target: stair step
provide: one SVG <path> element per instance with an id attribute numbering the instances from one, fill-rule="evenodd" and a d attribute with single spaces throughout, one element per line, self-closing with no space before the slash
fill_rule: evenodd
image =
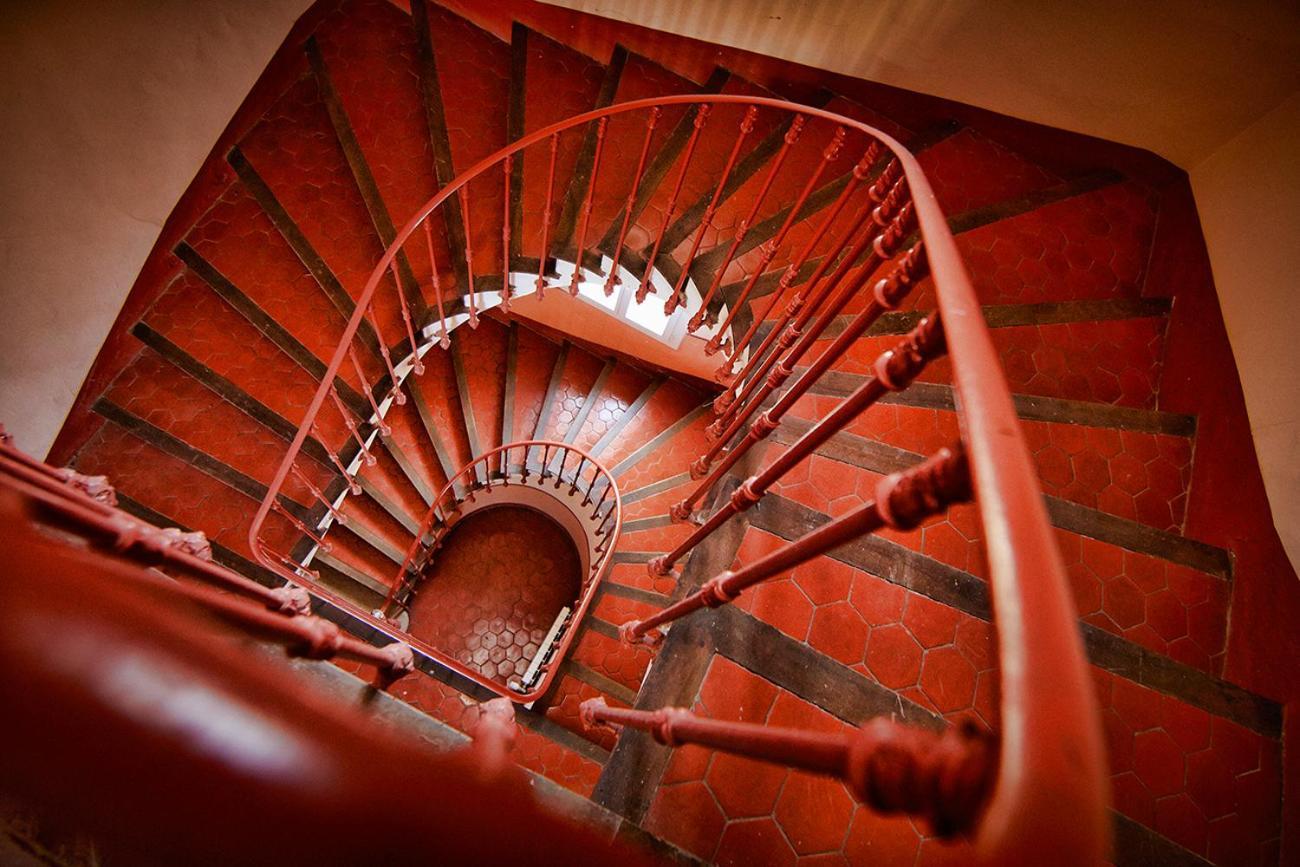
<path id="1" fill-rule="evenodd" d="M 1060 182 L 1059 177 L 972 129 L 966 128 L 918 156 L 918 161 L 926 175 L 945 214 L 955 215 L 1044 189 Z"/>
<path id="2" fill-rule="evenodd" d="M 1012 392 L 1051 398 L 1117 405 L 1146 410 L 1155 409 L 1162 362 L 1166 318 L 1152 317 L 1030 325 L 1007 326 L 991 330 L 991 338 Z M 866 375 L 880 354 L 900 343 L 897 336 L 860 337 L 834 364 L 835 370 Z M 951 362 L 946 356 L 929 363 L 916 379 L 921 382 L 951 384 L 952 376 Z M 803 360 L 812 362 L 831 346 L 831 339 L 818 340 Z"/>
<path id="3" fill-rule="evenodd" d="M 220 480 L 147 442 L 114 422 L 108 420 L 78 452 L 73 463 L 79 473 L 109 476 L 117 490 L 139 503 L 188 527 L 203 531 L 209 538 L 248 560 L 255 560 L 248 544 L 248 528 L 258 502 Z M 279 515 L 271 514 L 263 528 L 263 537 L 273 549 L 288 553 L 298 537 L 297 531 Z"/>
<path id="4" fill-rule="evenodd" d="M 210 390 L 201 382 L 169 363 L 146 346 L 106 390 L 97 405 L 140 420 L 245 475 L 263 486 L 269 484 L 289 447 L 283 438 Z M 325 489 L 337 476 L 333 469 L 305 457 L 297 466 L 318 488 Z M 307 509 L 315 508 L 316 503 L 310 491 L 296 478 L 288 478 L 282 492 Z"/>
<path id="5" fill-rule="evenodd" d="M 484 317 L 476 330 L 461 326 L 453 334 L 452 356 L 455 363 L 459 397 L 473 453 L 479 455 L 502 444 L 501 437 L 508 349 L 508 329 L 493 319 Z"/>
<path id="6" fill-rule="evenodd" d="M 412 4 L 413 24 L 419 29 L 422 15 L 427 26 L 428 48 L 433 69 L 421 74 L 436 77 L 436 88 L 426 82 L 425 106 L 431 118 L 440 117 L 446 132 L 445 155 L 439 132 L 434 133 L 434 156 L 439 166 L 439 179 L 445 184 L 483 158 L 508 144 L 507 119 L 510 102 L 510 45 L 437 4 L 420 0 Z M 489 172 L 469 182 L 467 194 L 473 204 L 469 222 L 476 274 L 501 274 L 501 233 L 504 210 L 504 182 L 499 172 Z M 460 204 L 454 199 L 445 205 L 453 233 L 459 231 Z"/>
<path id="7" fill-rule="evenodd" d="M 317 72 L 328 77 L 327 105 L 334 98 L 330 113 L 380 239 L 389 245 L 398 228 L 440 188 L 435 174 L 427 112 L 417 76 L 413 75 L 418 47 L 410 16 L 384 0 L 350 0 L 320 25 L 315 34 L 322 62 Z M 413 276 L 415 284 L 403 287 L 418 319 L 423 319 L 424 294 L 419 287 L 425 287 L 433 300 L 426 240 L 418 235 L 404 247 L 399 264 L 404 280 Z M 431 225 L 438 262 L 445 269 L 452 261 L 442 214 L 434 214 Z M 398 343 L 405 332 L 384 327 L 389 343 Z M 384 286 L 380 294 L 391 294 L 393 290 Z"/>
<path id="8" fill-rule="evenodd" d="M 561 359 L 561 348 L 530 329 L 516 326 L 512 330 L 515 337 L 515 350 L 513 363 L 508 366 L 507 404 L 512 433 L 509 439 L 513 442 L 533 439 L 543 407 L 547 402 L 547 396 L 553 373 Z"/>
<path id="9" fill-rule="evenodd" d="M 276 220 L 284 237 L 293 241 L 301 259 L 316 275 L 342 317 L 349 314 L 385 248 L 330 118 L 318 79 L 309 73 L 287 91 L 245 136 L 231 157 L 231 164 L 271 219 Z M 376 319 L 381 330 L 393 340 L 403 327 L 393 292 L 379 290 L 375 297 Z"/>
<path id="10" fill-rule="evenodd" d="M 424 374 L 407 377 L 404 387 L 409 397 L 407 407 L 415 410 L 422 423 L 422 437 L 413 448 L 436 454 L 444 480 L 451 478 L 474 457 L 469 443 L 465 417 L 458 397 L 459 391 L 451 352 L 442 350 L 436 344 L 423 356 Z M 420 437 L 419 432 L 411 434 Z"/>
<path id="11" fill-rule="evenodd" d="M 511 140 L 592 109 L 598 105 L 605 69 L 600 63 L 517 22 L 512 31 L 512 68 L 523 76 L 512 81 Z M 572 130 L 559 137 L 548 209 L 549 144 L 543 143 L 525 150 L 522 159 L 518 160 L 517 183 L 512 183 L 512 213 L 519 232 L 512 232 L 512 250 L 535 264 L 541 253 L 544 216 L 549 212 L 554 227 L 577 162 L 585 130 Z M 549 254 L 554 255 L 558 245 L 552 233 L 548 238 Z"/>
<path id="12" fill-rule="evenodd" d="M 534 439 L 565 441 L 571 429 L 582 424 L 585 418 L 588 401 L 595 399 L 592 394 L 607 366 L 605 360 L 570 344 L 564 358 L 564 366 L 557 368 L 549 386 L 545 404 L 534 433 Z"/>

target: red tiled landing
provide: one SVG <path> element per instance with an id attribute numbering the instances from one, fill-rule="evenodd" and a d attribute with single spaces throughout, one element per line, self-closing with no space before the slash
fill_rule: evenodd
<path id="1" fill-rule="evenodd" d="M 515 371 L 515 386 L 513 408 L 513 433 L 510 441 L 515 442 L 533 439 L 536 426 L 546 395 L 553 368 L 560 351 L 559 347 L 529 329 L 515 326 L 517 338 L 517 353 Z"/>
<path id="2" fill-rule="evenodd" d="M 74 465 L 79 472 L 106 475 L 119 492 L 190 529 L 202 530 L 210 539 L 251 560 L 255 560 L 249 548 L 247 536 L 250 522 L 258 504 L 227 485 L 178 459 L 159 450 L 112 423 L 104 424 L 77 454 Z M 263 528 L 263 538 L 273 549 L 287 553 L 298 537 L 296 531 L 278 515 L 271 514 Z"/>
<path id="3" fill-rule="evenodd" d="M 1139 297 L 1142 290 L 1155 226 L 1155 210 L 1151 195 L 1137 183 L 1125 182 L 1056 202 L 955 236 L 957 246 L 982 304 L 1015 304 Z M 929 309 L 935 305 L 933 282 L 927 279 L 903 306 L 907 309 Z"/>
<path id="4" fill-rule="evenodd" d="M 399 230 L 438 189 L 426 112 L 417 71 L 417 46 L 410 16 L 385 0 L 348 0 L 336 13 L 322 23 L 316 32 L 329 74 L 394 227 Z M 417 279 L 426 287 L 430 285 L 427 243 L 421 231 L 404 248 Z M 449 262 L 446 231 L 439 211 L 434 214 L 432 225 L 436 256 L 443 267 Z M 397 340 L 399 333 L 393 333 L 388 340 Z"/>
<path id="5" fill-rule="evenodd" d="M 919 154 L 917 159 L 933 189 L 943 212 L 951 217 L 978 208 L 1003 202 L 1060 183 L 1060 178 L 969 128 L 965 128 Z"/>
<path id="6" fill-rule="evenodd" d="M 611 469 L 646 443 L 687 415 L 703 403 L 704 397 L 698 392 L 678 380 L 668 379 L 652 396 L 622 430 L 600 457 L 603 464 Z M 620 491 L 631 491 L 651 482 L 635 482 L 626 476 L 619 480 Z M 677 472 L 686 470 L 685 463 Z"/>
<path id="7" fill-rule="evenodd" d="M 986 622 L 877 577 L 825 557 L 819 557 L 774 580 L 744 592 L 734 604 L 785 633 L 922 706 L 952 720 L 969 718 L 993 728 L 997 721 L 997 676 L 991 627 Z M 752 562 L 786 544 L 776 536 L 751 528 L 746 532 L 735 565 Z"/>
<path id="8" fill-rule="evenodd" d="M 1216 864 L 1278 864 L 1281 792 L 1280 744 L 1241 727 L 1099 669 L 1092 669 L 1100 700 L 1112 771 L 1114 808 Z"/>
<path id="9" fill-rule="evenodd" d="M 579 590 L 581 570 L 576 550 L 566 534 L 548 518 L 527 508 L 503 506 L 470 515 L 454 528 L 420 582 L 411 609 L 410 633 L 503 685 L 523 675 L 562 606 L 573 604 Z"/>
<path id="10" fill-rule="evenodd" d="M 709 862 L 721 865 L 796 864 L 904 865 L 969 862 L 971 854 L 964 842 L 947 843 L 928 837 L 906 817 L 882 817 L 859 805 L 841 782 L 690 745 L 675 749 L 643 824 L 646 829 Z M 720 656 L 714 656 L 692 710 L 713 718 L 833 733 L 847 731 L 850 726 Z"/>
<path id="11" fill-rule="evenodd" d="M 1152 317 L 994 328 L 989 331 L 1011 390 L 1019 393 L 1148 409 L 1155 408 L 1162 361 L 1166 320 L 1162 317 Z M 835 365 L 835 369 L 866 374 L 880 354 L 896 346 L 902 338 L 894 335 L 859 339 Z M 951 363 L 947 357 L 931 362 L 917 379 L 921 381 L 951 383 Z M 821 340 L 805 359 L 808 364 L 831 345 L 830 340 Z"/>
<path id="12" fill-rule="evenodd" d="M 453 332 L 453 352 L 457 353 L 468 385 L 469 398 L 480 451 L 486 451 L 501 444 L 501 428 L 507 364 L 508 331 L 506 327 L 493 319 L 483 318 L 475 330 L 464 325 Z"/>
<path id="13" fill-rule="evenodd" d="M 570 345 L 565 361 L 564 369 L 551 403 L 545 410 L 547 420 L 541 439 L 562 441 L 581 412 L 591 389 L 605 365 L 604 359 Z"/>
<path id="14" fill-rule="evenodd" d="M 1220 578 L 1072 533 L 1056 531 L 1081 617 L 1092 624 L 1213 675 L 1221 671 L 1229 603 L 1228 586 Z M 987 580 L 982 529 L 976 504 L 961 504 L 925 522 L 915 531 L 880 530 L 878 536 Z M 872 498 L 880 475 L 815 455 L 775 486 L 772 491 L 830 515 L 843 514 Z"/>
<path id="15" fill-rule="evenodd" d="M 609 231 L 617 234 L 621 226 L 621 212 L 625 205 L 635 177 L 649 114 L 648 109 L 611 115 L 609 119 L 592 201 L 592 210 L 587 237 L 587 248 L 591 248 Z M 699 89 L 696 84 L 638 55 L 630 54 L 626 59 L 613 103 L 621 103 L 650 98 L 695 92 Z M 687 107 L 666 107 L 662 112 L 656 125 L 647 164 L 686 112 Z M 578 228 L 575 224 L 574 244 L 576 248 Z"/>
<path id="16" fill-rule="evenodd" d="M 651 380 L 649 375 L 628 364 L 620 363 L 613 368 L 573 444 L 587 451 L 621 420 L 631 406 L 643 392 Z"/>
<path id="17" fill-rule="evenodd" d="M 352 299 L 357 299 L 384 250 L 331 123 L 314 75 L 308 74 L 287 91 L 240 143 L 240 149 L 293 221 Z M 376 294 L 377 319 L 386 336 L 398 334 L 402 326 L 391 288 L 386 286 Z"/>
<path id="18" fill-rule="evenodd" d="M 107 400 L 168 433 L 196 449 L 264 484 L 269 484 L 288 450 L 288 443 L 233 405 L 225 401 L 198 381 L 171 364 L 146 346 L 103 394 Z M 323 488 L 336 475 L 306 456 L 297 465 L 315 485 Z M 285 494 L 304 506 L 314 507 L 316 502 L 307 488 L 294 477 L 289 477 L 283 488 Z"/>
<path id="19" fill-rule="evenodd" d="M 1192 443 L 1187 437 L 1066 424 L 1021 420 L 1020 425 L 1035 460 L 1043 492 L 1164 530 L 1182 532 L 1190 474 Z M 845 430 L 886 444 L 928 455 L 958 440 L 957 415 L 950 411 L 879 403 L 858 416 Z M 821 395 L 805 395 L 792 410 L 793 417 L 811 420 L 825 417 L 842 399 Z"/>
<path id="20" fill-rule="evenodd" d="M 700 134 L 669 224 L 674 222 L 701 197 L 712 195 L 721 176 L 722 171 L 740 133 L 740 125 L 748 108 L 742 105 L 720 104 L 713 107 Z M 685 157 L 684 148 L 629 231 L 627 246 L 631 249 L 649 248 L 654 244 L 664 224 L 668 206 Z M 752 129 L 742 144 L 738 160 L 742 159 L 785 119 L 784 113 L 760 109 Z M 733 75 L 722 88 L 722 94 L 767 97 L 774 96 L 770 91 Z M 685 241 L 680 255 L 684 257 L 690 242 Z M 660 250 L 666 254 L 674 251 Z"/>
<path id="21" fill-rule="evenodd" d="M 521 725 L 512 756 L 515 762 L 585 797 L 589 797 L 598 779 L 601 768 L 599 764 L 540 735 Z M 471 734 L 478 719 L 478 703 L 436 679 L 419 673 L 400 680 L 389 689 L 390 693 L 428 715 L 445 723 L 465 734 Z"/>
<path id="22" fill-rule="evenodd" d="M 792 206 L 809 179 L 824 162 L 824 154 L 834 137 L 836 125 L 828 121 L 815 119 L 807 122 L 797 142 L 791 148 L 755 222 L 769 218 Z M 763 168 L 730 199 L 720 207 L 716 225 L 734 227 L 715 243 L 729 244 L 736 224 L 742 218 L 766 179 L 767 167 Z M 870 144 L 866 135 L 854 130 L 847 132 L 837 157 L 825 165 L 817 184 L 819 188 L 852 170 Z M 884 116 L 841 97 L 836 97 L 826 106 L 827 110 L 864 122 L 892 135 L 906 137 L 909 133 Z M 724 275 L 723 286 L 751 276 L 763 257 L 762 249 L 755 249 L 744 255 L 737 257 Z M 788 265 L 800 247 L 793 241 L 802 237 L 796 229 L 768 265 L 768 270 Z"/>
<path id="23" fill-rule="evenodd" d="M 593 59 L 534 31 L 528 31 L 524 102 L 525 112 L 523 131 L 527 134 L 595 108 L 605 68 Z M 524 256 L 537 257 L 541 255 L 543 223 L 547 200 L 551 140 L 545 140 L 527 148 L 523 153 L 522 224 L 517 248 Z M 551 231 L 548 237 L 551 255 L 556 251 L 555 228 L 585 134 L 585 127 L 578 127 L 560 134 L 551 193 Z"/>
<path id="24" fill-rule="evenodd" d="M 256 202 L 241 185 L 234 184 L 205 215 L 186 238 L 192 247 L 319 360 L 329 360 L 343 331 L 344 319 Z M 361 352 L 359 358 L 368 377 L 374 381 L 380 374 L 379 364 Z M 355 370 L 349 363 L 340 368 L 340 375 L 356 388 L 360 383 Z"/>
<path id="25" fill-rule="evenodd" d="M 422 401 L 432 420 L 432 426 L 446 448 L 456 471 L 464 466 L 474 457 L 466 440 L 465 423 L 458 394 L 458 386 L 450 350 L 443 350 L 435 344 L 423 357 L 424 373 L 420 375 L 413 374 L 406 379 L 405 386 L 410 399 L 406 403 L 414 418 L 418 413 L 415 405 L 417 397 Z M 426 435 L 417 429 L 418 446 L 413 447 L 429 453 L 433 450 Z"/>
<path id="26" fill-rule="evenodd" d="M 509 44 L 434 3 L 427 3 L 430 31 L 455 172 L 462 172 L 507 143 L 507 117 L 509 101 L 510 49 Z M 475 273 L 501 273 L 501 233 L 504 187 L 501 169 L 495 169 L 470 182 L 468 193 L 471 203 L 471 232 Z"/>

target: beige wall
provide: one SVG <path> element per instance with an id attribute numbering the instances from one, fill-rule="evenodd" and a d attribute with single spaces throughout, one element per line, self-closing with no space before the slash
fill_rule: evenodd
<path id="1" fill-rule="evenodd" d="M 0 3 L 0 272 L 0 305 L 4 318 L 0 350 L 0 418 L 26 450 L 43 455 L 53 439 L 167 215 L 308 0 L 11 0 Z"/>
<path id="2" fill-rule="evenodd" d="M 1240 372 L 1255 442 L 1277 528 L 1293 564 L 1300 564 L 1300 90 L 1272 112 L 1255 122 L 1191 171 L 1190 176 L 1209 250 L 1224 319 Z"/>

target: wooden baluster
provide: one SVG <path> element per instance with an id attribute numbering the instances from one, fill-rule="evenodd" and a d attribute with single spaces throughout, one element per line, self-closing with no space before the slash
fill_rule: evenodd
<path id="1" fill-rule="evenodd" d="M 692 131 L 681 160 L 679 172 L 663 216 L 663 220 L 656 240 L 646 260 L 636 298 L 638 304 L 643 303 L 648 293 L 650 280 L 664 237 L 673 217 L 680 193 L 702 130 L 706 123 L 712 108 L 711 104 L 703 104 L 698 107 L 694 120 Z"/>
<path id="2" fill-rule="evenodd" d="M 510 279 L 511 269 L 511 256 L 510 252 L 511 238 L 511 171 L 513 159 L 513 154 L 507 154 L 502 162 L 503 172 L 503 203 L 502 244 L 502 311 L 506 313 L 510 312 L 510 302 L 513 292 Z"/>
<path id="3" fill-rule="evenodd" d="M 468 183 L 459 188 L 458 193 L 461 205 L 462 218 L 465 229 L 465 252 L 467 269 L 469 324 L 472 329 L 477 329 L 479 320 L 476 303 L 475 278 L 473 264 L 472 235 L 469 224 L 470 200 L 468 194 Z"/>
<path id="4" fill-rule="evenodd" d="M 624 210 L 622 223 L 616 244 L 611 254 L 612 263 L 604 287 L 605 296 L 612 295 L 614 287 L 620 283 L 619 271 L 623 248 L 633 215 L 636 201 L 655 127 L 662 112 L 660 107 L 656 106 L 651 109 L 647 118 L 646 128 L 637 166 Z"/>
<path id="5" fill-rule="evenodd" d="M 295 462 L 290 467 L 291 473 L 304 485 L 317 501 L 323 505 L 334 520 L 341 524 L 347 524 L 347 516 L 337 510 L 333 504 L 319 488 L 306 475 Z"/>
<path id="6" fill-rule="evenodd" d="M 314 541 L 324 553 L 332 552 L 332 545 L 316 532 L 310 529 L 277 500 L 272 501 L 272 509 L 290 522 L 300 532 Z"/>
<path id="7" fill-rule="evenodd" d="M 579 291 L 580 275 L 582 271 L 589 222 L 594 200 L 594 194 L 598 180 L 605 135 L 609 117 L 601 117 L 597 123 L 595 150 L 591 175 L 582 210 L 582 215 L 578 237 L 578 243 L 573 276 L 569 288 L 570 294 L 576 298 Z"/>
<path id="8" fill-rule="evenodd" d="M 332 384 L 329 390 L 332 399 L 345 424 L 358 446 L 366 466 L 372 466 L 376 463 L 376 459 L 369 451 L 350 413 L 339 396 L 335 388 Z"/>
<path id="9" fill-rule="evenodd" d="M 391 431 L 381 416 L 380 410 L 364 372 L 355 353 L 354 345 L 350 343 L 348 347 L 348 355 L 360 381 L 362 389 L 373 411 L 376 420 L 375 422 L 382 436 L 389 436 Z"/>
<path id="10" fill-rule="evenodd" d="M 923 819 L 934 836 L 947 838 L 971 832 L 993 787 L 997 772 L 998 738 L 969 722 L 936 730 L 911 726 L 883 717 L 872 718 L 857 729 L 833 733 L 703 718 L 681 708 L 663 708 L 653 711 L 609 707 L 600 695 L 582 702 L 579 716 L 585 727 L 633 728 L 649 732 L 661 744 L 672 747 L 690 744 L 840 779 L 859 800 L 883 814 L 903 813 Z"/>
<path id="11" fill-rule="evenodd" d="M 337 454 L 326 445 L 326 441 L 320 433 L 316 424 L 312 421 L 311 428 L 313 437 L 318 441 L 332 463 L 346 481 L 352 494 L 358 495 L 363 491 L 355 478 L 350 474 L 342 463 Z"/>
<path id="12" fill-rule="evenodd" d="M 431 265 L 432 284 L 437 306 L 441 333 L 439 339 L 439 346 L 445 350 L 450 347 L 449 331 L 445 315 L 443 293 L 441 283 L 429 220 L 426 218 L 423 222 L 423 228 L 427 243 L 428 253 Z"/>
<path id="13" fill-rule="evenodd" d="M 749 106 L 741 121 L 738 134 L 702 218 L 684 263 L 677 283 L 665 304 L 664 311 L 666 315 L 671 315 L 684 301 L 685 286 L 690 274 L 690 270 L 705 234 L 711 226 L 723 193 L 745 141 L 755 126 L 758 110 L 756 106 Z M 688 325 L 689 332 L 695 330 Z"/>
<path id="14" fill-rule="evenodd" d="M 936 315 L 925 319 L 897 345 L 877 358 L 874 368 L 876 375 L 858 388 L 779 455 L 762 471 L 748 479 L 734 491 L 727 503 L 716 511 L 673 550 L 648 563 L 648 570 L 652 576 L 667 577 L 673 565 L 733 516 L 756 505 L 773 485 L 856 417 L 890 391 L 901 391 L 907 387 L 931 360 L 942 355 L 946 348 L 941 326 Z M 675 521 L 688 521 L 693 503 L 688 499 L 672 506 L 669 513 Z"/>
<path id="15" fill-rule="evenodd" d="M 545 204 L 542 217 L 542 240 L 538 274 L 535 285 L 539 301 L 543 299 L 546 281 L 545 274 L 549 253 L 549 246 L 550 226 L 552 214 L 555 172 L 558 150 L 559 133 L 555 133 L 550 136 L 550 148 L 548 174 Z"/>
<path id="16" fill-rule="evenodd" d="M 845 136 L 844 127 L 838 127 L 835 136 L 834 152 L 827 148 L 827 153 L 804 185 L 799 196 L 776 234 L 763 245 L 759 263 L 730 308 L 727 316 L 706 345 L 706 355 L 713 355 L 721 348 L 723 337 L 739 309 L 745 304 L 755 284 L 775 255 L 785 235 L 822 175 L 829 160 L 835 157 Z M 798 140 L 806 122 L 805 115 L 797 115 L 783 139 L 783 144 L 749 210 L 738 226 L 736 234 L 723 259 L 704 298 L 695 328 L 701 327 L 705 320 L 705 313 L 710 302 L 720 287 L 725 274 L 753 224 L 792 147 Z"/>
<path id="17" fill-rule="evenodd" d="M 419 355 L 413 324 L 401 277 L 397 265 L 397 260 L 395 256 L 391 263 L 391 268 L 396 287 L 403 320 L 411 349 L 412 363 L 412 370 L 417 375 L 421 375 L 425 371 Z M 436 267 L 435 263 L 431 258 L 430 262 L 431 268 Z M 396 389 L 396 382 L 394 378 L 394 386 Z M 404 402 L 404 395 L 402 401 L 397 401 L 400 403 Z"/>

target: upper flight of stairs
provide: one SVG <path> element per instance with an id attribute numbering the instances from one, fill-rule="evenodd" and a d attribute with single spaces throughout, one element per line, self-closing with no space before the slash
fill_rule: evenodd
<path id="1" fill-rule="evenodd" d="M 79 472 L 109 475 L 126 507 L 157 522 L 208 534 L 218 560 L 262 578 L 246 539 L 249 525 L 367 278 L 399 225 L 451 178 L 518 137 L 565 117 L 615 102 L 694 91 L 792 97 L 881 127 L 917 152 L 945 212 L 984 306 L 1041 478 L 1068 568 L 1101 698 L 1113 775 L 1117 863 L 1278 863 L 1281 707 L 1223 679 L 1234 562 L 1226 551 L 1185 535 L 1198 420 L 1160 408 L 1161 367 L 1172 303 L 1145 283 L 1161 201 L 1152 187 L 1103 166 L 1080 172 L 1040 165 L 970 124 L 891 117 L 893 106 L 768 77 L 762 83 L 713 63 L 731 56 L 758 80 L 752 57 L 686 45 L 652 55 L 613 45 L 597 58 L 555 25 L 554 12 L 506 3 L 517 21 L 497 9 L 465 14 L 417 0 L 409 11 L 381 0 L 319 4 L 304 38 L 289 43 L 266 107 L 221 156 L 230 170 L 174 245 L 144 311 L 110 339 L 126 359 L 68 427 L 81 431 L 72 463 Z M 973 505 L 956 508 L 911 534 L 880 533 L 680 624 L 655 654 L 621 646 L 615 628 L 870 498 L 880 477 L 957 439 L 950 366 L 933 364 L 913 387 L 859 417 L 745 517 L 733 520 L 686 561 L 679 577 L 652 578 L 645 563 L 672 548 L 691 528 L 671 523 L 667 509 L 691 488 L 686 466 L 706 448 L 712 396 L 700 383 L 494 311 L 424 355 L 425 372 L 406 386 L 315 561 L 323 584 L 369 609 L 384 598 L 432 497 L 475 455 L 512 440 L 565 439 L 596 455 L 617 477 L 623 497 L 623 532 L 609 574 L 550 695 L 522 710 L 517 761 L 621 817 L 663 856 L 735 863 L 794 863 L 795 856 L 843 856 L 849 863 L 961 863 L 961 846 L 949 847 L 919 831 L 909 820 L 881 818 L 852 802 L 841 785 L 692 748 L 670 754 L 640 734 L 583 731 L 576 708 L 595 694 L 615 704 L 692 706 L 715 717 L 830 729 L 886 712 L 935 726 L 968 716 L 996 729 L 995 661 L 980 523 Z M 487 177 L 470 184 L 468 226 L 478 289 L 501 285 L 503 220 L 510 219 L 513 270 L 537 270 L 546 168 L 531 156 L 516 163 L 509 202 Z M 628 266 L 644 264 L 667 218 L 656 266 L 671 280 L 686 260 L 710 190 L 685 189 L 671 218 L 665 215 L 675 161 L 691 122 L 685 108 L 665 109 L 660 125 L 669 132 L 652 155 L 623 256 Z M 934 307 L 925 282 L 897 313 L 886 314 L 810 393 L 775 434 L 773 449 L 790 442 L 858 384 L 879 352 Z M 758 123 L 702 245 L 693 272 L 703 288 L 713 277 L 786 131 Z M 770 195 L 720 281 L 724 300 L 762 263 L 762 243 L 775 233 L 822 149 L 812 123 L 792 148 Z M 487 691 L 429 663 L 391 688 L 398 699 L 463 733 Z M 579 199 L 591 175 L 591 140 L 567 140 L 557 157 L 555 255 L 576 255 Z M 305 454 L 306 480 L 332 498 L 345 487 L 329 452 L 347 462 L 357 449 L 340 415 L 324 413 Z M 453 200 L 433 235 L 440 278 L 448 294 L 467 279 L 459 205 Z M 632 173 L 644 129 L 625 117 L 610 122 L 602 172 Z M 623 217 L 624 200 L 596 198 L 588 248 L 612 253 Z M 432 315 L 436 301 L 428 255 L 398 260 L 418 313 Z M 702 137 L 697 159 L 717 168 L 725 159 L 736 120 L 718 111 Z M 824 208 L 844 184 L 862 143 L 847 142 L 826 172 L 813 209 Z M 765 309 L 786 261 L 768 261 L 750 302 L 736 314 L 736 334 Z M 280 501 L 285 513 L 313 526 L 324 512 L 308 486 L 291 478 Z M 370 415 L 361 379 L 345 364 L 339 383 L 345 407 L 359 420 Z M 267 524 L 275 548 L 302 554 L 311 546 L 283 514 Z M 390 340 L 406 331 L 389 292 L 375 324 Z M 361 370 L 372 384 L 386 375 L 373 330 Z M 815 212 L 797 221 L 791 238 L 808 237 Z"/>

